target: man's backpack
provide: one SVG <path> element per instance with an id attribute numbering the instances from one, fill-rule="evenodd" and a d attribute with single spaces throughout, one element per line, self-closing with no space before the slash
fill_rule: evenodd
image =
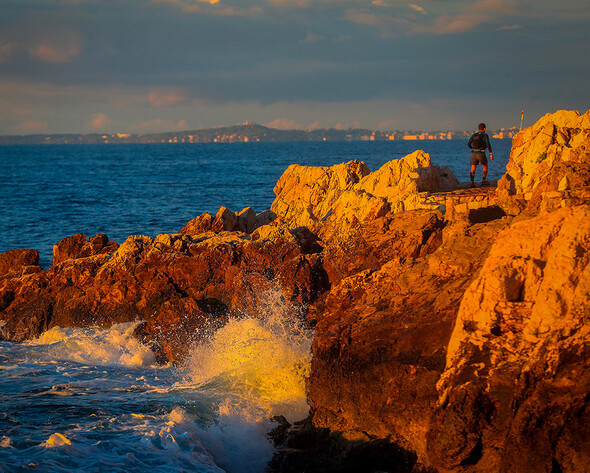
<path id="1" fill-rule="evenodd" d="M 481 150 L 486 149 L 486 146 L 484 138 L 484 133 L 482 132 L 478 132 L 473 135 L 472 148 L 473 149 Z"/>

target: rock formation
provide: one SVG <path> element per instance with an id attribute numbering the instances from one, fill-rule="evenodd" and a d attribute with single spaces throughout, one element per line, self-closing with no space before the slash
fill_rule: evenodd
<path id="1" fill-rule="evenodd" d="M 246 313 L 255 314 L 265 290 L 278 285 L 287 298 L 305 310 L 322 289 L 323 273 L 313 249 L 313 242 L 301 237 L 301 231 L 290 231 L 284 226 L 274 225 L 274 239 L 270 240 L 255 231 L 251 236 L 240 233 L 208 232 L 195 237 L 188 235 L 160 235 L 154 239 L 143 236 L 131 236 L 120 246 L 109 244 L 101 234 L 88 240 L 82 234 L 69 237 L 56 244 L 54 250 L 54 265 L 47 271 L 12 273 L 0 279 L 1 323 L 0 331 L 3 338 L 18 341 L 36 337 L 43 331 L 55 326 L 109 325 L 138 319 L 143 321 L 137 333 L 152 346 L 162 361 L 177 361 L 186 350 L 198 328 L 222 323 L 225 317 Z M 93 242 L 101 241 L 96 253 L 90 252 Z"/>
<path id="2" fill-rule="evenodd" d="M 306 226 L 313 230 L 321 231 L 323 222 L 330 219 L 333 226 L 348 227 L 355 222 L 370 221 L 381 216 L 390 211 L 397 212 L 409 210 L 438 208 L 439 204 L 429 200 L 428 196 L 430 192 L 454 188 L 460 183 L 448 167 L 442 168 L 432 164 L 430 156 L 422 151 L 417 151 L 401 159 L 388 162 L 372 174 L 364 163 L 355 161 L 330 167 L 316 167 L 291 165 L 280 178 L 274 190 L 276 195 L 271 210 L 282 218 L 291 226 Z"/>
<path id="3" fill-rule="evenodd" d="M 15 250 L 0 255 L 0 337 L 16 341 L 34 337 L 55 325 L 103 325 L 141 319 L 135 335 L 153 348 L 161 361 L 178 361 L 194 338 L 243 313 L 255 315 L 263 304 L 263 292 L 277 288 L 299 308 L 299 315 L 315 328 L 311 370 L 307 385 L 311 416 L 302 424 L 293 427 L 271 468 L 278 472 L 320 471 L 331 472 L 358 471 L 485 473 L 587 473 L 590 448 L 590 264 L 590 114 L 562 111 L 548 115 L 515 137 L 507 171 L 496 188 L 463 189 L 449 170 L 438 168 L 422 150 L 371 171 L 359 160 L 330 167 L 290 166 L 277 183 L 272 210 L 257 215 L 250 207 L 237 214 L 222 206 L 214 217 L 206 213 L 190 221 L 177 235 L 131 236 L 119 246 L 103 235 L 67 237 L 55 246 L 53 266 L 45 271 L 38 267 L 38 254 L 31 250 Z"/>
<path id="4" fill-rule="evenodd" d="M 517 222 L 499 233 L 477 279 L 470 285 L 462 299 L 454 330 L 448 346 L 446 369 L 439 382 L 440 400 L 429 434 L 430 450 L 435 463 L 451 469 L 473 464 L 473 471 L 504 471 L 508 472 L 555 471 L 584 471 L 590 464 L 590 437 L 585 426 L 589 421 L 587 399 L 590 389 L 590 327 L 590 207 L 584 205 L 571 208 L 567 207 L 538 217 Z"/>
<path id="5" fill-rule="evenodd" d="M 590 185 L 590 110 L 583 115 L 576 111 L 560 111 L 553 114 L 547 114 L 531 127 L 524 130 L 513 139 L 513 145 L 506 173 L 498 183 L 498 194 L 503 203 L 503 207 L 512 213 L 519 213 L 527 202 L 531 203 L 530 210 L 536 211 L 563 205 L 590 204 L 590 194 L 587 189 Z"/>
<path id="6" fill-rule="evenodd" d="M 310 439 L 333 452 L 329 459 L 306 461 L 296 457 L 295 462 L 284 461 L 280 472 L 309 468 L 344 471 L 365 452 L 374 455 L 377 441 L 392 442 L 402 450 L 369 467 L 381 471 L 494 472 L 584 472 L 588 470 L 590 445 L 588 418 L 590 334 L 585 326 L 590 314 L 588 248 L 590 240 L 587 169 L 590 162 L 587 116 L 573 112 L 560 112 L 546 117 L 516 138 L 507 172 L 500 183 L 497 197 L 489 193 L 481 199 L 467 191 L 445 194 L 430 193 L 427 198 L 440 203 L 445 215 L 430 212 L 431 224 L 424 226 L 429 212 L 376 212 L 365 222 L 358 221 L 355 204 L 350 206 L 356 218 L 328 217 L 319 232 L 325 238 L 324 265 L 333 285 L 318 310 L 311 373 L 308 383 L 312 427 L 296 432 L 288 446 L 294 449 Z M 425 244 L 412 247 L 410 235 L 423 233 Z M 550 160 L 524 160 L 532 156 L 550 156 Z M 329 228 L 330 218 L 343 226 Z"/>
<path id="7" fill-rule="evenodd" d="M 21 274 L 29 268 L 37 268 L 39 264 L 39 253 L 37 250 L 29 249 L 15 249 L 0 254 L 0 277 L 11 274 L 14 275 L 18 273 Z"/>

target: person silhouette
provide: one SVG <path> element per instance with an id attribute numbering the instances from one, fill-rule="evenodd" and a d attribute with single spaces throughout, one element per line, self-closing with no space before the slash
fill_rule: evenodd
<path id="1" fill-rule="evenodd" d="M 474 178 L 475 180 L 475 172 L 478 164 L 482 163 L 482 185 L 489 185 L 486 179 L 488 171 L 488 164 L 486 154 L 486 149 L 490 150 L 490 161 L 494 160 L 489 137 L 486 133 L 486 127 L 485 123 L 480 123 L 478 126 L 478 131 L 472 135 L 468 142 L 468 146 L 471 150 L 471 156 L 470 161 L 471 167 L 470 171 L 471 187 L 475 187 Z"/>

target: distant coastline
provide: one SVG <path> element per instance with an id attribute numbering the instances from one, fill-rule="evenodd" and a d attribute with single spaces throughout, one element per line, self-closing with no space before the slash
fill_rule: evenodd
<path id="1" fill-rule="evenodd" d="M 428 132 L 412 130 L 398 131 L 382 131 L 366 129 L 350 129 L 282 130 L 251 123 L 238 125 L 189 131 L 142 134 L 117 133 L 111 134 L 41 134 L 19 135 L 0 135 L 0 145 L 73 144 L 167 143 L 264 142 L 330 141 L 375 141 L 398 140 L 440 140 L 463 139 L 469 136 L 473 132 L 467 131 L 434 131 Z M 509 129 L 502 129 L 491 131 L 491 136 L 498 139 L 511 138 L 518 132 L 518 128 L 514 127 Z"/>

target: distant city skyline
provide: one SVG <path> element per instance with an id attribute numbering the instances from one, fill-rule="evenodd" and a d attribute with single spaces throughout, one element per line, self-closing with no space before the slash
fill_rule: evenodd
<path id="1" fill-rule="evenodd" d="M 590 108 L 590 90 L 586 85 L 590 72 L 590 6 L 586 0 L 475 0 L 426 0 L 422 1 L 380 0 L 142 0 L 3 0 L 0 4 L 0 135 L 47 133 L 148 133 L 201 129 L 251 121 L 277 129 L 360 128 L 379 130 L 475 130 L 481 120 L 491 129 L 518 127 L 523 109 L 525 128 L 542 116 L 560 109 L 574 109 L 583 112 Z"/>
<path id="2" fill-rule="evenodd" d="M 92 144 L 135 143 L 227 143 L 250 142 L 286 142 L 319 141 L 408 141 L 466 139 L 471 135 L 471 131 L 461 130 L 437 131 L 403 130 L 391 130 L 385 131 L 365 129 L 354 129 L 338 130 L 333 128 L 329 129 L 303 130 L 293 129 L 287 130 L 272 128 L 253 123 L 248 122 L 237 125 L 196 130 L 174 131 L 159 133 L 136 134 L 124 133 L 119 132 L 110 134 L 93 133 L 87 134 L 39 134 L 17 135 L 0 135 L 0 145 L 29 144 Z M 508 129 L 488 130 L 488 134 L 495 139 L 507 139 L 512 138 L 519 132 L 519 128 L 513 127 Z"/>

